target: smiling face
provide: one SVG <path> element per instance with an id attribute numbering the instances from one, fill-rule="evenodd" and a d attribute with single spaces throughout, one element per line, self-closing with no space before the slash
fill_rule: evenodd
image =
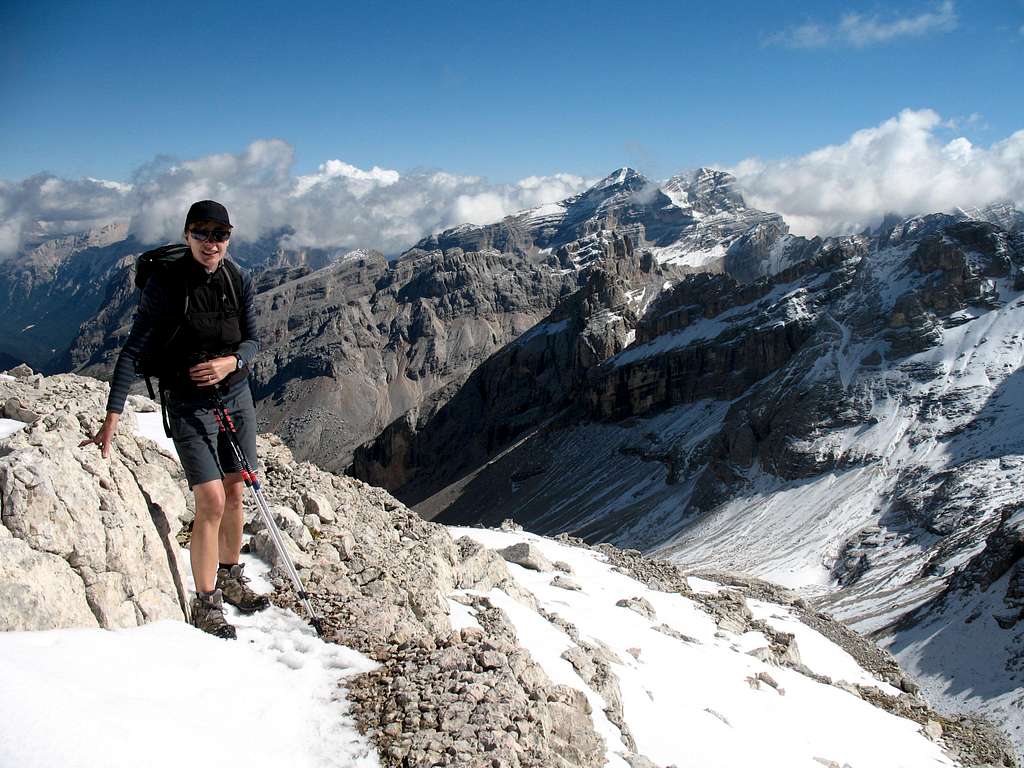
<path id="1" fill-rule="evenodd" d="M 186 243 L 190 247 L 193 258 L 209 272 L 215 271 L 226 254 L 229 241 L 215 242 L 213 238 L 208 238 L 204 241 L 191 234 L 196 231 L 208 233 L 212 231 L 229 231 L 231 230 L 220 223 L 207 220 L 193 223 L 185 233 Z"/>

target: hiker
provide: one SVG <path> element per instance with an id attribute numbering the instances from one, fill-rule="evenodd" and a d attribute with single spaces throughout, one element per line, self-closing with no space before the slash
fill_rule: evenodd
<path id="1" fill-rule="evenodd" d="M 140 370 L 158 377 L 165 427 L 171 436 L 194 498 L 195 515 L 189 554 L 197 593 L 191 604 L 192 624 L 223 639 L 236 637 L 235 628 L 224 618 L 223 601 L 248 614 L 268 607 L 268 598 L 251 590 L 239 561 L 243 524 L 242 499 L 244 487 L 241 468 L 214 416 L 215 393 L 219 393 L 236 427 L 238 439 L 250 467 L 256 467 L 256 415 L 248 378 L 249 366 L 259 347 L 255 335 L 254 288 L 250 277 L 226 257 L 232 226 L 226 208 L 213 200 L 195 202 L 187 213 L 183 234 L 188 251 L 152 273 L 145 282 L 134 323 L 115 366 L 103 425 L 95 436 L 80 445 L 97 444 L 106 459 L 132 382 Z"/>

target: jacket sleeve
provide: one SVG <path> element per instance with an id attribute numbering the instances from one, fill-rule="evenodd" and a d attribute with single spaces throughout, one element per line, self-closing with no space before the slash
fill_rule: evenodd
<path id="1" fill-rule="evenodd" d="M 136 365 L 153 339 L 158 322 L 166 308 L 166 291 L 160 284 L 158 277 L 154 276 L 147 284 L 142 294 L 130 333 L 119 355 L 115 366 L 106 407 L 107 412 L 122 413 L 130 387 L 137 376 Z"/>
<path id="2" fill-rule="evenodd" d="M 243 310 L 240 320 L 241 340 L 237 349 L 236 353 L 244 364 L 251 368 L 251 362 L 260 349 L 257 337 L 255 301 L 255 290 L 251 276 L 248 272 L 242 272 Z"/>

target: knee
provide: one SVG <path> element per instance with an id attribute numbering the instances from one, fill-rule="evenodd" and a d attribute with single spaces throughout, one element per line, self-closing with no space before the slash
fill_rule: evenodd
<path id="1" fill-rule="evenodd" d="M 237 482 L 224 481 L 224 493 L 225 499 L 224 506 L 227 508 L 238 508 L 242 507 L 244 488 L 243 484 L 240 480 Z"/>
<path id="2" fill-rule="evenodd" d="M 218 480 L 197 485 L 193 489 L 195 500 L 195 514 L 197 522 L 219 522 L 223 515 L 225 503 L 225 493 L 222 483 Z"/>

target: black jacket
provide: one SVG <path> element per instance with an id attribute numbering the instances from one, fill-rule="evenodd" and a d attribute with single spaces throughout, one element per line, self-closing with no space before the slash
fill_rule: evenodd
<path id="1" fill-rule="evenodd" d="M 180 269 L 184 274 L 172 274 L 171 270 L 155 274 L 146 282 L 132 328 L 116 362 L 106 411 L 121 413 L 131 385 L 137 375 L 136 366 L 150 351 L 153 344 L 167 345 L 169 333 L 185 321 L 184 290 L 188 290 L 190 316 L 201 322 L 204 317 L 223 310 L 225 294 L 230 295 L 229 276 L 223 262 L 214 273 L 209 273 L 187 253 L 183 258 Z M 215 351 L 237 354 L 247 369 L 259 348 L 256 335 L 254 296 L 255 292 L 251 278 L 247 272 L 240 270 L 242 281 L 238 322 L 240 339 L 228 349 Z M 180 349 L 194 343 L 186 326 L 182 325 L 174 336 L 172 343 L 179 353 L 168 350 L 168 355 L 179 364 L 183 375 L 189 366 L 188 361 L 181 356 Z"/>

